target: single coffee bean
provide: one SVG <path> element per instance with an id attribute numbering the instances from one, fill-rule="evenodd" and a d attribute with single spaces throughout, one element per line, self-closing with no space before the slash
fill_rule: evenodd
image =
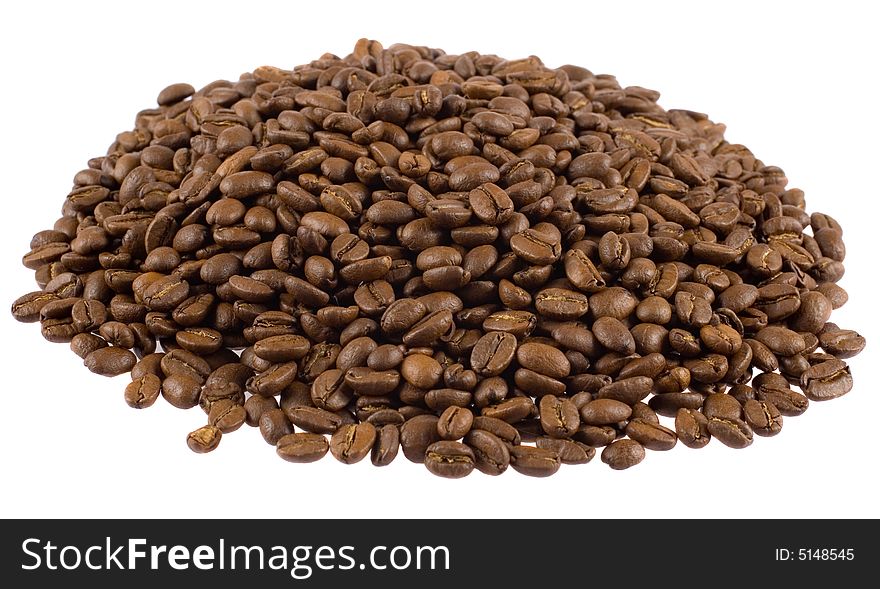
<path id="1" fill-rule="evenodd" d="M 708 423 L 708 430 L 710 434 L 726 445 L 732 448 L 743 448 L 749 446 L 752 442 L 753 437 L 751 429 L 746 422 L 738 418 L 730 418 L 710 417 Z"/>
<path id="2" fill-rule="evenodd" d="M 516 355 L 519 365 L 523 367 L 553 378 L 563 378 L 569 375 L 571 368 L 569 361 L 559 349 L 546 344 L 535 342 L 525 342 L 517 348 Z"/>
<path id="3" fill-rule="evenodd" d="M 535 315 L 526 311 L 501 311 L 492 314 L 484 321 L 482 326 L 485 331 L 499 331 L 509 333 L 519 338 L 526 337 L 532 332 L 537 324 L 537 319 Z"/>
<path id="4" fill-rule="evenodd" d="M 539 314 L 550 319 L 561 321 L 575 320 L 586 314 L 589 309 L 589 299 L 583 294 L 566 289 L 554 288 L 548 288 L 537 293 L 535 297 L 535 307 Z"/>
<path id="5" fill-rule="evenodd" d="M 695 449 L 701 448 L 708 444 L 711 439 L 711 435 L 708 428 L 708 419 L 700 412 L 695 409 L 683 407 L 678 410 L 675 416 L 675 428 L 679 439 L 685 446 Z"/>
<path id="6" fill-rule="evenodd" d="M 439 383 L 443 373 L 443 368 L 440 363 L 432 357 L 424 354 L 410 354 L 403 359 L 400 369 L 400 375 L 408 382 L 417 388 L 428 389 L 432 388 Z"/>
<path id="7" fill-rule="evenodd" d="M 193 452 L 200 453 L 205 453 L 213 451 L 219 444 L 222 437 L 222 432 L 216 427 L 210 425 L 206 425 L 188 434 L 187 439 L 187 445 Z"/>
<path id="8" fill-rule="evenodd" d="M 546 449 L 555 452 L 559 457 L 562 464 L 585 464 L 592 460 L 596 452 L 594 448 L 582 443 L 573 440 L 545 437 L 539 437 L 536 442 L 537 448 Z"/>
<path id="9" fill-rule="evenodd" d="M 487 333 L 478 340 L 471 352 L 471 365 L 476 373 L 483 377 L 490 377 L 499 375 L 510 365 L 517 348 L 516 336 L 508 332 L 499 331 Z"/>
<path id="10" fill-rule="evenodd" d="M 645 450 L 643 446 L 635 440 L 627 439 L 622 439 L 613 442 L 605 447 L 601 455 L 602 462 L 608 465 L 615 470 L 623 470 L 639 464 L 645 457 Z"/>
<path id="11" fill-rule="evenodd" d="M 107 347 L 108 343 L 101 337 L 88 333 L 79 333 L 70 340 L 70 348 L 76 355 L 84 359 L 92 352 L 101 348 Z"/>
<path id="12" fill-rule="evenodd" d="M 285 436 L 294 433 L 294 428 L 284 411 L 280 409 L 272 409 L 263 412 L 259 420 L 259 426 L 260 432 L 267 443 L 274 446 Z"/>
<path id="13" fill-rule="evenodd" d="M 551 449 L 528 446 L 515 446 L 510 449 L 510 465 L 518 472 L 524 475 L 538 477 L 546 477 L 556 473 L 561 465 L 561 461 L 557 453 Z"/>
<path id="14" fill-rule="evenodd" d="M 470 430 L 473 424 L 474 417 L 472 412 L 468 409 L 456 406 L 450 406 L 443 411 L 437 423 L 438 434 L 444 440 L 457 440 L 463 438 Z"/>
<path id="15" fill-rule="evenodd" d="M 431 473 L 446 478 L 461 478 L 471 473 L 475 466 L 475 459 L 474 452 L 466 445 L 460 442 L 445 440 L 432 443 L 426 450 L 424 464 Z"/>
<path id="16" fill-rule="evenodd" d="M 123 397 L 135 408 L 147 407 L 161 394 L 177 407 L 201 406 L 210 424 L 189 435 L 190 448 L 206 452 L 243 423 L 256 426 L 288 461 L 312 461 L 330 451 L 344 462 L 391 463 L 398 451 L 440 476 L 462 477 L 474 468 L 494 475 L 513 468 L 537 476 L 591 460 L 598 446 L 612 468 L 626 468 L 642 460 L 646 448 L 703 447 L 713 435 L 734 448 L 781 431 L 781 416 L 800 415 L 814 401 L 844 396 L 854 385 L 846 360 L 865 349 L 865 337 L 831 322 L 832 311 L 845 305 L 843 227 L 828 214 L 808 212 L 803 191 L 789 187 L 782 169 L 759 162 L 747 148 L 724 140 L 723 126 L 689 110 L 665 110 L 656 104 L 660 94 L 573 66 L 550 69 L 534 57 L 514 62 L 473 52 L 451 56 L 440 50 L 363 40 L 349 56 L 327 57 L 293 68 L 260 67 L 233 83 L 172 84 L 113 141 L 110 150 L 76 174 L 57 222 L 34 235 L 22 259 L 40 288 L 14 301 L 11 315 L 20 322 L 38 322 L 44 339 L 67 343 L 99 375 L 133 374 Z M 675 432 L 661 425 L 658 415 L 675 418 Z"/>
<path id="17" fill-rule="evenodd" d="M 677 436 L 676 432 L 657 423 L 653 423 L 642 419 L 632 419 L 627 425 L 625 431 L 626 435 L 633 440 L 639 443 L 647 449 L 660 451 L 673 449 L 677 441 Z"/>
<path id="18" fill-rule="evenodd" d="M 243 406 L 236 403 L 232 399 L 225 398 L 217 401 L 212 404 L 208 415 L 208 419 L 210 424 L 218 428 L 223 433 L 230 433 L 236 431 L 246 421 L 246 412 Z"/>
<path id="19" fill-rule="evenodd" d="M 428 447 L 435 442 L 440 441 L 437 425 L 440 419 L 434 415 L 420 415 L 407 420 L 400 428 L 400 443 L 405 457 L 412 462 L 420 463 L 424 462 L 426 452 Z"/>
<path id="20" fill-rule="evenodd" d="M 771 403 L 764 401 L 758 401 L 754 399 L 747 399 L 743 406 L 744 419 L 755 434 L 767 437 L 775 435 L 781 431 L 783 419 L 777 408 Z"/>
<path id="21" fill-rule="evenodd" d="M 379 428 L 377 434 L 375 443 L 371 452 L 371 461 L 374 466 L 386 466 L 392 462 L 397 456 L 400 446 L 400 428 L 396 425 L 390 423 Z"/>
<path id="22" fill-rule="evenodd" d="M 550 395 L 546 395 L 540 399 L 539 407 L 541 427 L 548 436 L 555 438 L 566 438 L 574 434 L 580 424 L 580 420 L 577 408 L 571 400 Z"/>
<path id="23" fill-rule="evenodd" d="M 495 226 L 505 223 L 515 211 L 514 204 L 509 195 L 502 189 L 490 182 L 473 189 L 469 194 L 469 201 L 474 214 L 485 224 Z"/>
<path id="24" fill-rule="evenodd" d="M 821 401 L 836 398 L 850 391 L 853 385 L 853 380 L 848 366 L 841 360 L 833 359 L 811 366 L 800 375 L 800 385 L 808 399 L 815 401 Z"/>
<path id="25" fill-rule="evenodd" d="M 501 474 L 507 469 L 510 463 L 510 454 L 507 445 L 496 435 L 488 431 L 480 429 L 472 429 L 465 437 L 464 441 L 472 450 L 474 457 L 474 466 L 482 473 L 494 476 Z"/>
<path id="26" fill-rule="evenodd" d="M 307 432 L 325 434 L 331 434 L 338 430 L 345 422 L 344 418 L 338 413 L 310 406 L 288 406 L 284 408 L 284 413 L 293 424 Z"/>
<path id="27" fill-rule="evenodd" d="M 102 347 L 91 352 L 84 358 L 84 365 L 93 373 L 105 376 L 116 376 L 131 371 L 137 361 L 136 357 L 131 351 L 118 347 L 112 346 L 110 347 Z"/>
<path id="28" fill-rule="evenodd" d="M 180 409 L 188 409 L 198 405 L 201 391 L 201 385 L 198 381 L 183 373 L 177 373 L 166 377 L 162 382 L 162 396 L 172 405 Z"/>
<path id="29" fill-rule="evenodd" d="M 307 463 L 314 462 L 324 457 L 330 449 L 330 446 L 326 436 L 312 433 L 292 433 L 284 436 L 279 439 L 276 444 L 276 453 L 283 459 L 289 462 L 300 463 Z"/>
<path id="30" fill-rule="evenodd" d="M 632 410 L 630 406 L 620 401 L 608 398 L 600 398 L 586 404 L 581 408 L 580 413 L 581 418 L 585 424 L 592 425 L 610 425 L 625 421 L 631 416 Z"/>
<path id="31" fill-rule="evenodd" d="M 147 373 L 141 377 L 131 382 L 125 389 L 124 398 L 127 404 L 132 408 L 141 409 L 153 405 L 159 396 L 162 382 L 158 376 L 154 374 Z"/>

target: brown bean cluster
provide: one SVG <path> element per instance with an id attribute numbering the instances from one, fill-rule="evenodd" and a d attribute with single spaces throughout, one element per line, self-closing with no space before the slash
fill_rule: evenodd
<path id="1" fill-rule="evenodd" d="M 803 191 L 791 189 L 781 168 L 765 165 L 744 146 L 725 142 L 723 126 L 696 112 L 658 107 L 658 93 L 574 66 L 548 68 L 536 57 L 514 60 L 474 53 L 449 55 L 438 49 L 361 40 L 347 58 L 329 55 L 291 70 L 263 66 L 233 82 L 219 80 L 197 91 L 189 84 L 174 84 L 99 156 L 78 173 L 54 228 L 36 233 L 22 263 L 35 272 L 40 289 L 16 300 L 11 311 L 19 321 L 39 322 L 46 340 L 69 343 L 91 371 L 109 376 L 132 372 L 123 398 L 134 408 L 147 408 L 161 396 L 177 408 L 203 408 L 209 422 L 186 437 L 192 451 L 207 452 L 244 423 L 255 426 L 284 460 L 309 463 L 331 452 L 339 461 L 389 464 L 399 452 L 441 477 L 462 477 L 474 470 L 498 475 L 510 467 L 529 476 L 551 475 L 563 464 L 586 463 L 602 448 L 601 460 L 617 470 L 636 465 L 651 450 L 705 446 L 712 438 L 737 449 L 779 432 L 784 418 L 801 414 L 809 403 L 841 396 L 853 387 L 845 359 L 863 350 L 864 337 L 829 322 L 832 310 L 845 304 L 842 229 L 830 215 L 806 212 Z"/>

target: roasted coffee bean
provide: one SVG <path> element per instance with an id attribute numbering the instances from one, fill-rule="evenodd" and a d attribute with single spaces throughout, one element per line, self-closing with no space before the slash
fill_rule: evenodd
<path id="1" fill-rule="evenodd" d="M 243 406 L 227 398 L 219 400 L 211 405 L 208 417 L 209 423 L 219 429 L 224 434 L 236 431 L 246 421 L 246 412 Z"/>
<path id="2" fill-rule="evenodd" d="M 539 410 L 541 427 L 548 436 L 555 438 L 567 438 L 574 434 L 580 424 L 580 420 L 577 408 L 570 399 L 547 395 L 541 398 L 539 405 Z"/>
<path id="3" fill-rule="evenodd" d="M 206 425 L 188 434 L 187 439 L 187 444 L 190 449 L 197 453 L 205 453 L 210 452 L 217 448 L 222 437 L 222 433 L 220 429 L 210 425 Z"/>
<path id="4" fill-rule="evenodd" d="M 589 299 L 583 294 L 566 289 L 554 288 L 548 288 L 537 293 L 534 298 L 535 307 L 539 314 L 550 319 L 561 321 L 575 320 L 586 314 L 589 309 Z"/>
<path id="5" fill-rule="evenodd" d="M 551 449 L 528 446 L 515 446 L 510 449 L 510 466 L 519 473 L 524 475 L 538 477 L 546 477 L 556 473 L 561 465 L 561 460 L 557 453 Z"/>
<path id="6" fill-rule="evenodd" d="M 592 331 L 597 341 L 610 350 L 626 355 L 635 353 L 635 341 L 632 335 L 620 321 L 612 317 L 599 317 L 593 324 Z"/>
<path id="7" fill-rule="evenodd" d="M 677 441 L 677 436 L 676 432 L 657 423 L 653 423 L 642 419 L 632 419 L 627 425 L 625 431 L 626 435 L 633 440 L 639 443 L 647 449 L 660 451 L 673 449 Z"/>
<path id="8" fill-rule="evenodd" d="M 488 182 L 472 190 L 469 194 L 469 201 L 474 214 L 484 223 L 494 226 L 504 224 L 515 211 L 514 203 L 506 192 L 495 184 Z"/>
<path id="9" fill-rule="evenodd" d="M 738 449 L 746 447 L 752 443 L 753 437 L 753 432 L 746 422 L 738 418 L 731 418 L 709 417 L 707 428 L 711 435 L 729 447 Z"/>
<path id="10" fill-rule="evenodd" d="M 375 443 L 371 452 L 371 461 L 374 466 L 385 466 L 391 463 L 397 456 L 400 446 L 400 429 L 397 425 L 390 424 L 382 426 L 378 429 Z"/>
<path id="11" fill-rule="evenodd" d="M 472 412 L 468 409 L 456 406 L 451 406 L 443 411 L 437 423 L 438 433 L 443 440 L 457 440 L 463 438 L 470 430 L 472 426 L 474 417 Z"/>
<path id="12" fill-rule="evenodd" d="M 93 351 L 110 345 L 102 338 L 90 333 L 79 333 L 70 340 L 70 348 L 76 355 L 84 359 Z"/>
<path id="13" fill-rule="evenodd" d="M 372 424 L 366 422 L 357 424 L 348 424 L 341 427 L 332 435 L 330 442 L 330 451 L 335 458 L 345 464 L 353 464 L 360 461 L 371 451 L 377 435 L 376 429 Z"/>
<path id="14" fill-rule="evenodd" d="M 507 445 L 497 435 L 482 429 L 472 429 L 465 437 L 464 441 L 472 450 L 474 457 L 474 466 L 482 473 L 494 476 L 501 474 L 507 469 L 510 463 L 510 454 Z"/>
<path id="15" fill-rule="evenodd" d="M 410 354 L 403 359 L 400 368 L 400 374 L 406 381 L 416 387 L 424 389 L 428 389 L 432 388 L 439 383 L 443 373 L 443 368 L 440 363 L 432 357 L 424 354 Z"/>
<path id="16" fill-rule="evenodd" d="M 614 400 L 628 405 L 632 405 L 648 396 L 655 384 L 651 378 L 644 376 L 634 376 L 627 378 L 623 378 L 605 385 L 600 388 L 596 394 L 597 399 L 603 399 Z"/>
<path id="17" fill-rule="evenodd" d="M 130 407 L 138 409 L 145 408 L 153 405 L 159 396 L 162 382 L 158 376 L 154 374 L 148 373 L 131 382 L 125 389 L 124 398 L 126 402 Z"/>
<path id="18" fill-rule="evenodd" d="M 754 399 L 747 399 L 743 405 L 744 420 L 751 428 L 755 434 L 766 437 L 773 436 L 780 432 L 782 427 L 783 419 L 779 411 L 772 403 L 764 401 L 758 401 Z"/>
<path id="19" fill-rule="evenodd" d="M 532 332 L 537 324 L 537 319 L 535 315 L 526 311 L 502 311 L 491 314 L 484 322 L 482 326 L 485 331 L 500 331 L 509 333 L 517 337 L 526 337 Z"/>
<path id="20" fill-rule="evenodd" d="M 862 351 L 866 344 L 865 338 L 860 335 L 855 331 L 842 329 L 824 329 L 819 334 L 819 342 L 823 350 L 839 359 L 847 359 L 856 355 Z"/>
<path id="21" fill-rule="evenodd" d="M 439 434 L 437 425 L 440 419 L 434 415 L 419 415 L 407 420 L 400 428 L 400 443 L 405 457 L 412 462 L 420 463 L 424 462 L 426 452 L 428 447 L 441 439 Z"/>
<path id="22" fill-rule="evenodd" d="M 201 391 L 201 383 L 183 373 L 168 375 L 162 382 L 162 396 L 172 405 L 180 409 L 188 409 L 198 405 Z"/>
<path id="23" fill-rule="evenodd" d="M 119 347 L 111 346 L 96 349 L 88 354 L 84 359 L 84 365 L 93 373 L 105 376 L 116 376 L 131 371 L 137 361 L 136 357 L 131 351 Z"/>
<path id="24" fill-rule="evenodd" d="M 520 366 L 553 378 L 563 378 L 569 375 L 571 369 L 569 361 L 559 349 L 546 344 L 535 342 L 525 342 L 517 348 L 516 354 L 517 360 Z"/>
<path id="25" fill-rule="evenodd" d="M 496 376 L 502 373 L 512 361 L 517 347 L 516 339 L 513 334 L 502 332 L 490 332 L 479 339 L 471 353 L 471 365 L 479 375 L 485 377 Z"/>
<path id="26" fill-rule="evenodd" d="M 471 473 L 475 466 L 475 456 L 470 447 L 460 442 L 444 440 L 431 444 L 426 450 L 424 464 L 431 473 L 446 478 L 461 478 Z"/>
<path id="27" fill-rule="evenodd" d="M 701 448 L 708 444 L 711 438 L 711 435 L 708 428 L 708 420 L 702 413 L 695 409 L 681 407 L 675 415 L 675 427 L 678 438 L 685 446 L 695 449 Z"/>
<path id="28" fill-rule="evenodd" d="M 294 433 L 294 428 L 284 411 L 279 408 L 275 408 L 263 412 L 259 420 L 259 426 L 260 432 L 266 442 L 271 445 L 275 446 L 284 437 L 290 434 Z"/>
<path id="29" fill-rule="evenodd" d="M 325 435 L 304 432 L 287 434 L 279 439 L 276 444 L 276 451 L 279 456 L 288 462 L 301 463 L 307 463 L 314 462 L 324 457 L 330 449 L 330 445 Z"/>
<path id="30" fill-rule="evenodd" d="M 580 409 L 580 416 L 584 423 L 590 425 L 612 425 L 617 423 L 626 421 L 632 413 L 631 407 L 624 403 L 613 399 L 603 398 L 589 402 Z"/>
<path id="31" fill-rule="evenodd" d="M 538 448 L 549 450 L 556 453 L 559 457 L 562 464 L 585 464 L 591 461 L 594 457 L 596 452 L 595 448 L 574 440 L 545 437 L 539 437 L 535 443 Z"/>
<path id="32" fill-rule="evenodd" d="M 703 404 L 703 413 L 707 418 L 711 418 L 715 417 L 727 419 L 739 419 L 742 415 L 742 407 L 739 401 L 731 395 L 720 393 L 714 393 L 707 396 Z"/>
<path id="33" fill-rule="evenodd" d="M 623 470 L 639 464 L 645 457 L 645 449 L 639 442 L 629 439 L 622 439 L 613 442 L 605 447 L 601 455 L 602 462 L 608 465 L 615 470 Z"/>
<path id="34" fill-rule="evenodd" d="M 346 422 L 340 414 L 315 407 L 309 406 L 287 406 L 284 411 L 292 423 L 298 427 L 308 432 L 317 433 L 326 433 L 330 434 L 334 432 Z"/>

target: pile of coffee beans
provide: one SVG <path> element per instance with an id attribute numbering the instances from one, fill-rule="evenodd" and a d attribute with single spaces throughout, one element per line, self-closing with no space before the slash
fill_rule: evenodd
<path id="1" fill-rule="evenodd" d="M 549 476 L 565 464 L 587 463 L 601 447 L 601 460 L 615 470 L 629 468 L 653 451 L 718 443 L 739 449 L 779 432 L 786 417 L 801 415 L 810 403 L 842 396 L 854 385 L 845 360 L 865 348 L 863 336 L 828 321 L 848 296 L 836 283 L 844 274 L 842 228 L 830 215 L 806 212 L 803 191 L 789 188 L 783 170 L 760 162 L 746 147 L 724 141 L 724 126 L 695 111 L 661 109 L 655 90 L 620 86 L 615 78 L 572 65 L 549 69 L 536 57 L 514 60 L 474 53 L 450 55 L 438 49 L 361 40 L 347 58 L 330 55 L 291 70 L 263 66 L 233 82 L 218 80 L 197 91 L 185 82 L 161 90 L 157 107 L 138 112 L 134 130 L 119 133 L 107 152 L 77 174 L 54 227 L 35 234 L 23 259 L 41 288 L 16 300 L 11 311 L 20 322 L 39 322 L 46 340 L 68 343 L 90 371 L 109 376 L 132 373 L 123 398 L 133 408 L 147 408 L 161 396 L 177 408 L 201 407 L 208 423 L 186 437 L 193 452 L 208 452 L 244 423 L 255 428 L 289 462 L 312 462 L 330 453 L 342 463 L 390 464 L 399 452 L 438 476 L 458 478 L 474 471 Z"/>

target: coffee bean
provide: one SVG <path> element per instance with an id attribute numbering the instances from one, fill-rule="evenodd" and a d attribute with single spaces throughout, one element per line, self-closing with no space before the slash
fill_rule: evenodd
<path id="1" fill-rule="evenodd" d="M 371 450 L 376 439 L 377 433 L 376 429 L 371 423 L 361 423 L 359 424 L 348 424 L 341 427 L 332 435 L 330 442 L 330 451 L 336 459 L 345 464 L 353 464 L 363 459 Z"/>
<path id="2" fill-rule="evenodd" d="M 283 410 L 277 408 L 262 412 L 259 421 L 259 426 L 260 432 L 267 443 L 274 446 L 284 437 L 295 432 L 293 426 Z"/>
<path id="3" fill-rule="evenodd" d="M 763 401 L 758 401 L 754 399 L 747 399 L 743 406 L 744 419 L 751 428 L 754 433 L 763 436 L 773 436 L 780 432 L 782 427 L 783 419 L 778 409 L 771 403 Z"/>
<path id="4" fill-rule="evenodd" d="M 162 381 L 157 375 L 148 373 L 137 379 L 132 381 L 125 389 L 124 397 L 127 404 L 131 407 L 138 409 L 146 408 L 154 404 L 160 394 Z"/>
<path id="5" fill-rule="evenodd" d="M 92 352 L 101 348 L 107 347 L 108 343 L 102 338 L 89 333 L 79 333 L 70 340 L 70 348 L 75 354 L 84 359 Z"/>
<path id="6" fill-rule="evenodd" d="M 545 437 L 539 437 L 536 442 L 538 448 L 549 450 L 556 453 L 559 457 L 562 464 L 585 464 L 592 460 L 596 452 L 594 448 L 582 443 L 573 440 Z"/>
<path id="7" fill-rule="evenodd" d="M 647 449 L 660 451 L 673 449 L 677 441 L 677 436 L 676 432 L 658 423 L 654 423 L 641 419 L 632 419 L 627 425 L 625 431 L 626 435 L 633 440 L 639 443 Z"/>
<path id="8" fill-rule="evenodd" d="M 561 462 L 560 458 L 556 452 L 550 449 L 527 446 L 515 446 L 510 449 L 510 466 L 519 473 L 524 475 L 538 477 L 546 477 L 556 473 L 559 469 Z"/>
<path id="9" fill-rule="evenodd" d="M 500 331 L 509 333 L 517 337 L 526 337 L 532 332 L 537 323 L 537 319 L 534 314 L 526 311 L 503 311 L 492 313 L 483 323 L 482 328 L 487 331 Z"/>
<path id="10" fill-rule="evenodd" d="M 400 428 L 400 443 L 405 457 L 412 462 L 420 463 L 424 462 L 426 452 L 428 447 L 435 442 L 440 441 L 437 425 L 440 419 L 433 415 L 419 415 L 406 421 Z"/>
<path id="11" fill-rule="evenodd" d="M 330 448 L 327 438 L 323 435 L 311 433 L 292 433 L 284 436 L 279 439 L 276 444 L 276 451 L 279 456 L 288 462 L 301 463 L 307 463 L 314 462 L 322 458 L 326 455 Z"/>
<path id="12" fill-rule="evenodd" d="M 35 233 L 21 262 L 34 271 L 39 289 L 15 300 L 10 312 L 20 322 L 38 322 L 44 339 L 67 343 L 91 371 L 108 375 L 133 373 L 123 398 L 135 408 L 147 407 L 161 394 L 175 407 L 201 406 L 211 424 L 189 435 L 189 447 L 204 452 L 248 422 L 289 461 L 313 461 L 330 451 L 345 463 L 370 457 L 377 466 L 389 464 L 399 451 L 440 476 L 460 477 L 476 469 L 497 475 L 508 467 L 537 476 L 589 461 L 603 445 L 603 460 L 618 469 L 639 463 L 647 449 L 705 446 L 712 435 L 733 448 L 781 431 L 781 416 L 800 415 L 814 401 L 839 397 L 854 387 L 846 360 L 865 349 L 864 336 L 830 322 L 832 311 L 845 305 L 843 228 L 826 213 L 807 213 L 804 192 L 789 187 L 782 169 L 759 162 L 746 147 L 725 142 L 722 126 L 693 111 L 659 108 L 657 93 L 573 66 L 549 69 L 536 58 L 515 61 L 474 53 L 449 55 L 439 50 L 361 40 L 350 57 L 330 56 L 288 70 L 263 66 L 234 83 L 172 84 L 158 94 L 158 107 L 139 112 L 134 130 L 118 134 L 107 153 L 77 173 L 55 225 Z M 657 416 L 675 417 L 675 433 Z"/>
<path id="13" fill-rule="evenodd" d="M 293 406 L 284 408 L 284 413 L 293 424 L 306 431 L 312 433 L 331 434 L 338 430 L 345 422 L 343 418 L 340 414 L 315 407 L 307 406 Z"/>
<path id="14" fill-rule="evenodd" d="M 683 407 L 678 410 L 675 416 L 675 427 L 678 438 L 685 446 L 695 449 L 701 448 L 708 444 L 711 438 L 711 435 L 708 428 L 708 419 L 700 412 L 695 409 Z"/>
<path id="15" fill-rule="evenodd" d="M 602 462 L 608 465 L 615 470 L 623 470 L 639 464 L 645 457 L 645 448 L 635 440 L 627 439 L 622 439 L 613 442 L 605 447 L 601 455 Z"/>
<path id="16" fill-rule="evenodd" d="M 386 466 L 392 462 L 397 456 L 400 446 L 400 430 L 397 425 L 390 424 L 382 426 L 378 429 L 377 436 L 371 454 L 371 461 L 374 466 Z"/>
<path id="17" fill-rule="evenodd" d="M 171 374 L 162 381 L 162 395 L 172 406 L 182 409 L 187 409 L 194 407 L 198 404 L 201 391 L 201 385 L 198 381 L 183 373 Z"/>
<path id="18" fill-rule="evenodd" d="M 213 451 L 219 444 L 222 437 L 222 432 L 216 427 L 210 425 L 206 425 L 188 434 L 187 439 L 187 445 L 193 452 L 200 453 L 205 453 Z"/>
<path id="19" fill-rule="evenodd" d="M 566 438 L 574 434 L 580 424 L 580 420 L 577 408 L 571 400 L 550 395 L 546 395 L 540 399 L 539 407 L 541 427 L 546 434 L 554 438 Z"/>
<path id="20" fill-rule="evenodd" d="M 597 399 L 586 404 L 580 409 L 580 415 L 583 422 L 589 425 L 611 425 L 620 422 L 626 421 L 632 413 L 631 407 L 623 402 L 607 398 Z"/>
<path id="21" fill-rule="evenodd" d="M 732 448 L 743 448 L 749 446 L 752 442 L 753 437 L 752 430 L 746 422 L 738 418 L 731 418 L 709 417 L 707 428 L 710 434 L 726 445 Z"/>
<path id="22" fill-rule="evenodd" d="M 414 386 L 424 389 L 428 389 L 432 388 L 439 383 L 443 373 L 443 369 L 440 363 L 436 361 L 433 357 L 422 354 L 410 354 L 403 359 L 400 369 L 401 376 L 408 382 Z"/>
<path id="23" fill-rule="evenodd" d="M 821 401 L 836 398 L 850 391 L 853 385 L 852 377 L 848 366 L 841 360 L 833 359 L 811 366 L 800 375 L 800 385 L 808 399 L 815 401 Z"/>
<path id="24" fill-rule="evenodd" d="M 471 364 L 479 376 L 487 377 L 496 376 L 502 373 L 510 364 L 513 359 L 517 346 L 516 338 L 512 333 L 500 332 L 491 332 L 483 336 L 478 340 L 471 353 Z"/>
<path id="25" fill-rule="evenodd" d="M 110 347 L 104 347 L 94 350 L 85 357 L 84 364 L 93 373 L 105 376 L 116 376 L 131 371 L 137 360 L 134 354 L 130 351 L 119 347 L 112 346 Z"/>
<path id="26" fill-rule="evenodd" d="M 546 344 L 535 342 L 525 342 L 517 348 L 516 355 L 519 365 L 544 375 L 554 378 L 563 378 L 569 375 L 571 369 L 569 361 L 561 351 L 554 347 Z"/>
<path id="27" fill-rule="evenodd" d="M 246 412 L 243 406 L 238 404 L 231 399 L 225 398 L 217 401 L 212 404 L 208 415 L 209 423 L 219 429 L 225 434 L 236 431 L 246 421 Z"/>
<path id="28" fill-rule="evenodd" d="M 439 436 L 444 440 L 457 440 L 463 438 L 470 430 L 473 424 L 474 417 L 471 411 L 465 408 L 454 406 L 450 406 L 443 411 L 437 423 L 437 428 Z"/>
<path id="29" fill-rule="evenodd" d="M 446 478 L 461 478 L 471 473 L 475 466 L 475 459 L 474 452 L 466 445 L 460 442 L 445 440 L 432 443 L 426 450 L 424 464 L 431 473 Z"/>

